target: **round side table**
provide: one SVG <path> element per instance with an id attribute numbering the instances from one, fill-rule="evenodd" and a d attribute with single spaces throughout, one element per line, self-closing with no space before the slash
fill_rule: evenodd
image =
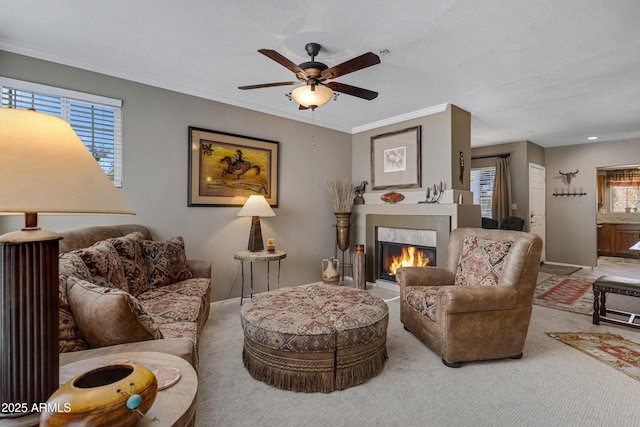
<path id="1" fill-rule="evenodd" d="M 267 291 L 270 291 L 270 263 L 274 261 L 278 261 L 278 267 L 277 286 L 279 289 L 281 260 L 286 258 L 286 252 L 278 250 L 271 252 L 268 251 L 252 252 L 248 251 L 237 251 L 233 257 L 241 262 L 241 272 L 242 280 L 240 304 L 242 306 L 242 301 L 245 296 L 244 291 L 245 278 L 244 271 L 244 262 L 247 261 L 250 265 L 250 296 L 252 299 L 254 287 L 253 262 L 267 262 Z"/>
<path id="2" fill-rule="evenodd" d="M 179 369 L 181 377 L 176 384 L 158 392 L 154 404 L 137 425 L 142 426 L 170 426 L 174 427 L 193 426 L 195 422 L 196 397 L 198 386 L 197 374 L 191 365 L 180 357 L 165 353 L 140 351 L 142 352 L 126 352 L 91 358 L 61 366 L 60 371 L 60 384 L 64 383 L 87 371 L 119 361 L 125 360 L 145 366 L 151 370 L 169 367 Z"/>

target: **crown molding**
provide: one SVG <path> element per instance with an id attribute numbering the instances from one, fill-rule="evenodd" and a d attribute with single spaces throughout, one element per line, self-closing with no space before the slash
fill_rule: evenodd
<path id="1" fill-rule="evenodd" d="M 438 105 L 389 118 L 367 124 L 355 127 L 351 130 L 352 135 L 358 133 L 405 121 L 438 113 L 445 111 L 449 105 L 448 103 L 444 103 Z"/>

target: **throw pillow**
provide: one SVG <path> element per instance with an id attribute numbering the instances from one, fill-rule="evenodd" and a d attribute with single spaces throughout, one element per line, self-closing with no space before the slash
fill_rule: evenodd
<path id="1" fill-rule="evenodd" d="M 513 243 L 512 241 L 502 241 L 490 240 L 475 236 L 465 236 L 462 251 L 456 272 L 454 284 L 466 286 L 490 286 L 498 284 L 504 260 Z"/>
<path id="2" fill-rule="evenodd" d="M 120 258 L 128 288 L 128 292 L 135 297 L 136 297 L 149 289 L 149 284 L 147 276 L 145 259 L 142 252 L 141 243 L 145 237 L 139 232 L 134 232 L 122 237 L 106 239 L 113 245 Z"/>
<path id="3" fill-rule="evenodd" d="M 63 253 L 58 256 L 59 262 L 59 352 L 68 352 L 72 351 L 83 350 L 87 348 L 87 344 L 77 325 L 68 302 L 67 289 L 67 281 L 71 277 L 83 280 L 91 280 L 91 275 L 88 269 L 80 257 L 76 254 L 67 253 Z"/>
<path id="4" fill-rule="evenodd" d="M 187 260 L 185 250 L 184 241 L 182 237 L 176 237 L 166 241 L 154 241 L 148 240 L 142 241 L 142 249 L 145 259 L 150 288 L 156 287 L 165 285 L 192 278 L 192 274 L 187 265 Z"/>
<path id="5" fill-rule="evenodd" d="M 73 284 L 68 291 L 69 304 L 74 315 L 78 326 L 90 347 L 101 347 L 131 342 L 135 342 L 163 338 L 154 319 L 152 314 L 148 313 L 135 297 L 119 289 L 104 287 L 81 280 L 72 278 Z"/>
<path id="6" fill-rule="evenodd" d="M 114 287 L 128 292 L 128 285 L 125 276 L 120 257 L 113 245 L 107 241 L 100 241 L 88 248 L 79 249 L 72 252 L 80 256 L 91 273 L 91 282 L 101 286 L 110 287 Z"/>

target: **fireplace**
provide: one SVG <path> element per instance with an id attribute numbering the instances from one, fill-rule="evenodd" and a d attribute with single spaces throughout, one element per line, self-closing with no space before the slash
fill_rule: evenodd
<path id="1" fill-rule="evenodd" d="M 366 242 L 366 273 L 367 281 L 375 283 L 380 279 L 381 248 L 379 242 L 391 242 L 414 246 L 422 246 L 434 251 L 428 256 L 433 263 L 429 265 L 446 265 L 447 250 L 449 234 L 451 227 L 451 217 L 446 215 L 399 215 L 377 214 L 367 214 L 365 222 Z M 393 287 L 397 286 L 394 279 L 381 280 L 381 284 L 386 283 Z"/>
<path id="2" fill-rule="evenodd" d="M 394 242 L 382 241 L 378 240 L 378 253 L 380 258 L 378 264 L 378 279 L 395 282 L 396 272 L 398 268 L 408 266 L 436 266 L 436 248 L 432 246 L 427 246 Z"/>

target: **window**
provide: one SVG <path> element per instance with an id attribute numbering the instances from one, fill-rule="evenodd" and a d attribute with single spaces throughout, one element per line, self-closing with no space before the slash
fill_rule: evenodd
<path id="1" fill-rule="evenodd" d="M 636 212 L 640 206 L 640 191 L 638 186 L 610 186 L 611 206 L 610 210 L 612 213 L 629 212 L 625 209 L 630 207 L 630 211 Z"/>
<path id="2" fill-rule="evenodd" d="M 473 193 L 473 203 L 481 206 L 481 216 L 487 218 L 492 218 L 492 199 L 495 176 L 496 171 L 495 167 L 487 167 L 485 168 L 471 169 L 471 190 Z"/>
<path id="3" fill-rule="evenodd" d="M 117 188 L 122 186 L 122 120 L 121 111 L 123 101 L 53 87 L 17 80 L 0 77 L 2 107 L 25 109 L 31 109 L 65 119 L 70 125 Z"/>
<path id="4" fill-rule="evenodd" d="M 636 212 L 640 206 L 640 171 L 637 169 L 621 169 L 607 172 L 607 182 L 610 192 L 610 212 L 614 213 L 629 212 L 631 211 Z"/>

